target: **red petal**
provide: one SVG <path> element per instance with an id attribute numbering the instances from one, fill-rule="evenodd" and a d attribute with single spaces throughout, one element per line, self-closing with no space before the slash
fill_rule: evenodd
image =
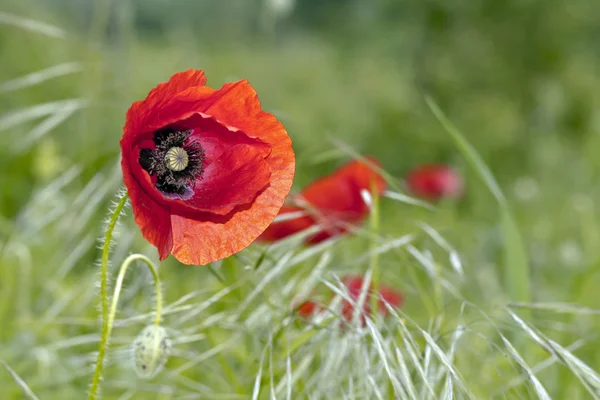
<path id="1" fill-rule="evenodd" d="M 296 308 L 297 312 L 297 314 L 301 317 L 305 319 L 308 319 L 321 310 L 321 307 L 316 304 L 315 302 L 311 301 L 305 301 Z"/>
<path id="2" fill-rule="evenodd" d="M 129 171 L 132 170 L 126 165 L 127 160 L 123 157 L 121 161 L 123 172 L 123 178 L 130 199 L 135 221 L 140 228 L 145 239 L 158 248 L 160 260 L 162 260 L 168 257 L 173 245 L 173 240 L 170 220 L 170 216 L 167 210 L 157 203 L 140 188 Z"/>
<path id="3" fill-rule="evenodd" d="M 356 160 L 343 166 L 333 174 L 315 181 L 301 192 L 301 196 L 314 207 L 326 214 L 330 213 L 332 217 L 341 217 L 350 222 L 362 219 L 368 212 L 368 208 L 361 195 L 361 190 L 371 191 L 373 186 L 380 195 L 386 188 L 385 180 L 366 163 Z M 376 161 L 370 160 L 375 166 L 379 165 Z"/>
<path id="4" fill-rule="evenodd" d="M 346 287 L 349 293 L 351 298 L 354 299 L 358 298 L 361 292 L 364 282 L 364 278 L 361 276 L 348 276 L 344 278 L 343 277 L 342 282 Z"/>
<path id="5" fill-rule="evenodd" d="M 281 125 L 273 115 L 262 111 L 257 94 L 245 79 L 237 82 L 225 84 L 221 89 L 216 90 L 200 85 L 192 86 L 181 92 L 170 91 L 177 86 L 167 83 L 163 90 L 170 90 L 161 96 L 150 96 L 144 101 L 135 103 L 128 112 L 125 130 L 135 132 L 139 134 L 151 132 L 187 119 L 199 113 L 213 117 L 230 127 L 242 131 L 250 136 L 269 142 L 279 135 Z M 159 90 L 159 86 L 152 92 Z"/>
<path id="6" fill-rule="evenodd" d="M 220 156 L 227 149 L 236 145 L 243 144 L 259 147 L 263 152 L 264 158 L 268 156 L 271 150 L 271 146 L 264 142 L 258 139 L 250 137 L 241 131 L 228 129 L 225 125 L 214 118 L 201 114 L 196 114 L 189 118 L 172 125 L 171 126 L 178 130 L 193 130 L 191 138 L 200 143 L 205 153 L 205 163 L 209 163 Z"/>
<path id="7" fill-rule="evenodd" d="M 198 210 L 224 215 L 229 213 L 238 205 L 250 203 L 256 196 L 259 191 L 268 185 L 271 173 L 268 163 L 264 160 L 263 149 L 248 145 L 236 145 L 227 150 L 205 170 L 201 179 L 197 181 L 194 189 L 195 193 L 191 199 L 184 202 Z"/>
<path id="8" fill-rule="evenodd" d="M 270 163 L 271 173 L 270 185 L 257 196 L 251 206 L 241 209 L 237 209 L 226 216 L 218 217 L 205 214 L 194 219 L 176 215 L 171 216 L 174 246 L 171 253 L 182 263 L 188 264 L 203 265 L 229 256 L 245 248 L 262 233 L 278 212 L 289 188 L 294 173 L 287 168 L 279 169 L 272 169 L 278 165 Z M 281 180 L 273 179 L 280 176 Z M 267 163 L 270 157 L 266 159 Z"/>
<path id="9" fill-rule="evenodd" d="M 258 239 L 262 241 L 271 242 L 279 240 L 307 229 L 315 224 L 315 220 L 309 215 L 304 215 L 291 219 L 272 223 L 263 233 Z M 279 212 L 278 216 L 295 213 L 301 213 L 306 214 L 306 211 L 298 207 L 283 206 Z"/>
<path id="10" fill-rule="evenodd" d="M 395 308 L 399 308 L 403 305 L 404 297 L 402 293 L 396 290 L 386 286 L 382 286 L 379 291 L 381 298 L 379 302 L 380 305 L 379 308 L 383 315 L 388 315 L 388 310 L 384 303 L 388 303 L 390 307 Z"/>
<path id="11" fill-rule="evenodd" d="M 349 276 L 342 279 L 342 282 L 346 287 L 349 297 L 353 301 L 343 300 L 342 309 L 342 315 L 346 321 L 352 321 L 355 310 L 363 289 L 362 288 L 364 281 L 363 277 L 359 276 Z M 362 312 L 367 315 L 370 315 L 370 305 L 369 293 L 367 293 L 363 301 L 362 308 Z M 364 324 L 364 316 L 360 319 Z M 369 291 L 369 287 L 364 289 Z"/>
<path id="12" fill-rule="evenodd" d="M 368 215 L 369 209 L 362 196 L 361 191 L 366 190 L 370 192 L 374 188 L 379 195 L 385 190 L 386 184 L 384 179 L 367 163 L 355 160 L 347 164 L 328 176 L 318 179 L 305 188 L 296 198 L 299 207 L 305 202 L 306 210 L 311 216 L 275 223 L 270 226 L 260 239 L 267 241 L 279 240 L 306 228 L 318 222 L 323 230 L 307 239 L 307 243 L 312 244 L 318 243 L 336 235 L 346 232 L 351 229 L 353 225 L 361 222 Z M 298 210 L 303 208 L 296 207 L 292 208 L 283 208 L 281 214 L 291 209 Z M 369 158 L 369 163 L 379 166 L 377 161 Z"/>
<path id="13" fill-rule="evenodd" d="M 181 93 L 194 92 L 198 98 L 198 93 L 205 93 L 214 91 L 204 86 L 207 80 L 202 70 L 188 70 L 173 75 L 168 82 L 162 83 L 151 90 L 146 99 L 142 101 L 134 102 L 128 111 L 126 116 L 125 135 L 129 134 L 140 134 L 147 133 L 167 125 L 167 123 L 152 129 L 152 125 L 156 123 L 166 116 L 171 117 L 167 111 L 169 105 L 173 103 L 173 99 L 181 95 Z M 182 119 L 175 115 L 173 122 Z"/>
<path id="14" fill-rule="evenodd" d="M 384 316 L 388 314 L 388 310 L 385 304 L 386 303 L 393 308 L 398 308 L 402 306 L 404 298 L 402 293 L 394 289 L 384 285 L 380 285 L 378 296 L 380 296 L 379 303 L 379 312 Z M 362 276 L 349 276 L 342 279 L 342 283 L 346 286 L 350 297 L 355 303 L 359 300 L 363 289 L 364 279 Z M 344 301 L 342 310 L 342 314 L 347 320 L 351 320 L 355 307 L 351 302 Z M 370 315 L 371 311 L 370 304 L 370 298 L 373 294 L 373 289 L 372 285 L 368 288 L 368 292 L 363 304 L 363 311 L 366 315 Z"/>
<path id="15" fill-rule="evenodd" d="M 194 219 L 176 215 L 171 215 L 171 224 L 173 232 L 173 244 L 172 255 L 185 264 L 204 265 L 214 261 L 222 259 L 240 251 L 249 245 L 261 232 L 261 216 L 256 211 L 252 213 L 248 212 L 251 208 L 246 211 L 234 212 L 230 218 L 226 216 L 218 217 L 207 213 L 201 217 L 198 216 Z M 263 214 L 276 213 L 276 211 L 266 209 L 260 210 Z"/>
<path id="16" fill-rule="evenodd" d="M 445 165 L 423 165 L 411 170 L 408 174 L 406 179 L 409 190 L 417 196 L 431 200 L 439 200 L 442 198 L 454 198 L 462 195 L 463 189 L 463 183 L 459 174 L 453 169 Z"/>

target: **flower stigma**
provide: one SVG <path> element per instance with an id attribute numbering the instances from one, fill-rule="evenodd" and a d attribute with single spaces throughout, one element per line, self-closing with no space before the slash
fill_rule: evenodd
<path id="1" fill-rule="evenodd" d="M 189 162 L 189 158 L 187 152 L 181 147 L 171 147 L 167 152 L 165 156 L 165 163 L 168 168 L 173 171 L 179 172 L 184 170 L 187 166 Z"/>

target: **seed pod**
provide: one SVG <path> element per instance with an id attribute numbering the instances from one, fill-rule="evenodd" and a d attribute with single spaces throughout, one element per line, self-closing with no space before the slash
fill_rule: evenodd
<path id="1" fill-rule="evenodd" d="M 164 366 L 168 358 L 171 348 L 171 344 L 166 331 L 162 326 L 155 325 L 151 325 L 146 327 L 139 333 L 134 342 L 134 349 L 133 347 L 135 366 L 135 370 L 138 376 L 145 379 L 151 378 L 158 374 Z"/>

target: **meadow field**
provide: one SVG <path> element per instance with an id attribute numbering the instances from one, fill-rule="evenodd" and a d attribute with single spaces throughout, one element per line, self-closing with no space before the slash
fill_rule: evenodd
<path id="1" fill-rule="evenodd" d="M 0 399 L 82 399 L 97 384 L 102 399 L 600 399 L 600 218 L 596 209 L 600 195 L 600 2 L 592 0 L 172 0 L 1 0 L 0 17 Z M 292 140 L 296 163 L 292 194 L 352 160 L 369 156 L 379 161 L 388 188 L 379 195 L 365 198 L 371 212 L 351 233 L 306 246 L 302 241 L 318 227 L 272 244 L 255 243 L 231 257 L 203 266 L 184 265 L 172 256 L 161 262 L 156 248 L 144 239 L 126 203 L 116 224 L 113 212 L 124 190 L 120 144 L 127 108 L 176 72 L 203 69 L 211 88 L 246 78 L 258 93 L 263 108 L 281 120 Z M 465 185 L 461 196 L 422 199 L 406 182 L 408 172 L 427 163 L 451 166 Z M 119 285 L 119 298 L 101 379 L 94 379 L 101 337 L 107 338 L 102 324 L 101 267 L 108 228 L 113 233 L 108 258 L 108 302 Z M 157 301 L 162 302 L 160 324 L 169 339 L 168 352 L 159 349 L 152 371 L 140 370 L 138 334 L 155 321 Z M 351 275 L 402 294 L 401 305 L 379 304 L 364 287 L 358 305 L 344 282 Z M 323 311 L 306 316 L 300 305 L 313 300 Z M 120 269 L 131 254 L 139 254 L 119 283 Z M 145 261 L 157 267 L 158 285 Z M 375 308 L 359 315 L 364 301 Z M 352 302 L 352 319 L 344 310 Z"/>

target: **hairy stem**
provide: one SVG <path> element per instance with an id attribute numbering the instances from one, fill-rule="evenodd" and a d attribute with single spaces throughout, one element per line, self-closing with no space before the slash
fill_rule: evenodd
<path id="1" fill-rule="evenodd" d="M 88 399 L 93 400 L 97 398 L 107 346 L 108 338 L 110 330 L 108 326 L 109 309 L 107 288 L 108 284 L 108 260 L 111 240 L 113 232 L 121 212 L 125 205 L 128 197 L 127 192 L 121 197 L 114 210 L 108 224 L 105 236 L 101 261 L 101 284 L 100 288 L 101 296 L 102 320 L 103 325 L 102 327 L 101 336 L 95 371 L 92 382 L 90 387 Z"/>
<path id="2" fill-rule="evenodd" d="M 139 260 L 144 262 L 148 267 L 152 273 L 155 285 L 156 297 L 156 312 L 154 324 L 157 326 L 160 325 L 163 301 L 162 296 L 161 284 L 158 272 L 158 270 L 149 258 L 140 254 L 133 254 L 126 258 L 120 267 L 118 276 L 116 282 L 110 309 L 105 327 L 106 327 L 106 335 L 104 342 L 104 353 L 106 352 L 116 314 L 118 302 L 123 282 L 127 271 L 130 265 L 135 261 Z M 98 380 L 99 381 L 101 377 L 101 370 L 96 369 Z M 96 375 L 94 377 L 96 380 Z"/>
<path id="3" fill-rule="evenodd" d="M 162 295 L 161 284 L 158 272 L 158 270 L 149 258 L 141 254 L 134 254 L 127 257 L 121 265 L 115 286 L 114 292 L 108 317 L 108 337 L 110 335 L 116 314 L 117 306 L 123 281 L 129 265 L 135 261 L 140 260 L 146 264 L 152 273 L 155 285 L 156 297 L 156 312 L 154 324 L 158 326 L 160 324 L 162 309 Z"/>

